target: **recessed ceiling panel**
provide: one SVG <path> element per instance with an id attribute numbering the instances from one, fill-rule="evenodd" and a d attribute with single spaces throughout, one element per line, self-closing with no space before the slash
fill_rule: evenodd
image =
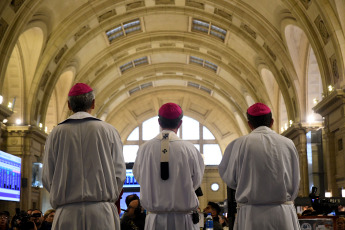
<path id="1" fill-rule="evenodd" d="M 152 64 L 163 63 L 183 63 L 185 64 L 187 59 L 187 55 L 180 53 L 158 53 L 151 55 L 151 62 Z"/>
<path id="2" fill-rule="evenodd" d="M 187 31 L 188 27 L 188 16 L 183 15 L 165 14 L 157 14 L 155 15 L 149 15 L 144 17 L 146 31 L 148 32 L 157 31 Z"/>

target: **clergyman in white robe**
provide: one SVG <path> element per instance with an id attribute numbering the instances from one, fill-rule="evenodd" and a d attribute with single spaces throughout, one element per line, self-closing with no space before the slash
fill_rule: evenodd
<path id="1" fill-rule="evenodd" d="M 142 145 L 139 149 L 137 155 L 133 168 L 133 173 L 140 186 L 140 198 L 142 206 L 148 211 L 145 224 L 145 230 L 199 230 L 198 224 L 193 224 L 191 216 L 191 211 L 195 210 L 199 207 L 199 202 L 197 197 L 195 191 L 200 185 L 202 181 L 204 170 L 204 164 L 202 156 L 192 143 L 181 140 L 173 131 L 165 130 L 155 138 Z M 169 149 L 170 154 L 169 161 L 169 167 L 170 171 L 168 180 L 162 180 L 160 172 L 161 153 L 161 145 L 162 133 L 169 133 L 170 138 Z"/>
<path id="2" fill-rule="evenodd" d="M 228 186 L 236 191 L 235 198 L 238 206 L 236 219 L 234 229 L 243 230 L 252 230 L 256 229 L 267 230 L 291 230 L 300 229 L 297 216 L 293 202 L 298 195 L 300 176 L 298 153 L 293 142 L 289 139 L 278 134 L 266 126 L 261 126 L 256 128 L 249 134 L 241 137 L 230 143 L 226 149 L 222 160 L 219 166 L 219 173 L 221 177 Z"/>
<path id="3" fill-rule="evenodd" d="M 231 188 L 236 190 L 235 199 L 239 206 L 236 219 L 238 228 L 240 230 L 263 229 L 268 230 L 272 229 L 287 230 L 299 229 L 299 226 L 294 206 L 287 201 L 294 201 L 298 194 L 300 176 L 299 173 L 298 154 L 292 141 L 276 133 L 268 127 L 262 126 L 253 131 L 248 135 L 241 137 L 230 143 L 226 149 L 222 160 L 219 166 L 219 174 L 226 184 Z"/>
<path id="4" fill-rule="evenodd" d="M 56 211 L 53 223 L 52 230 L 59 230 L 74 229 L 83 230 L 120 230 L 120 222 L 115 203 L 118 199 L 124 183 L 126 169 L 123 156 L 122 143 L 119 135 L 117 131 L 113 126 L 94 117 L 88 112 L 80 111 L 82 112 L 76 112 L 66 120 L 55 127 L 49 135 L 46 142 L 42 176 L 43 185 L 50 193 L 50 202 L 52 206 Z M 78 95 L 93 90 L 84 83 L 78 83 L 69 91 Z M 94 106 L 94 100 L 93 98 L 91 110 Z"/>

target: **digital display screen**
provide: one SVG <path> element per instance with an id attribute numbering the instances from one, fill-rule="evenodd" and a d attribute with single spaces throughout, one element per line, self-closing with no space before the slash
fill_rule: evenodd
<path id="1" fill-rule="evenodd" d="M 21 158 L 4 152 L 0 150 L 0 200 L 13 201 L 20 201 L 20 192 L 21 172 Z"/>
<path id="2" fill-rule="evenodd" d="M 126 169 L 126 179 L 124 183 L 124 188 L 139 188 L 140 186 L 134 177 L 132 170 L 133 169 Z"/>

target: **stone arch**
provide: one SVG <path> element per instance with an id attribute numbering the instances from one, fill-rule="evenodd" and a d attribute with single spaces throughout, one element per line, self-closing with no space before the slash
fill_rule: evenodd
<path id="1" fill-rule="evenodd" d="M 32 84 L 33 79 L 40 56 L 43 45 L 44 37 L 44 33 L 40 27 L 31 27 L 24 31 L 20 36 L 14 48 L 10 57 L 5 76 L 4 83 L 2 90 L 4 94 L 5 103 L 12 102 L 14 104 L 13 108 L 14 114 L 9 119 L 9 123 L 13 123 L 17 119 L 21 119 L 24 124 L 29 124 L 29 115 L 27 112 L 30 108 L 27 107 L 27 100 Z"/>
<path id="2" fill-rule="evenodd" d="M 68 69 L 60 75 L 58 80 L 55 86 L 52 94 L 50 98 L 48 106 L 46 110 L 45 119 L 42 121 L 45 125 L 47 132 L 51 131 L 55 125 L 61 122 L 68 117 L 69 111 L 67 103 L 68 97 L 68 93 L 72 85 L 75 75 L 75 69 L 73 68 Z"/>
<path id="3" fill-rule="evenodd" d="M 290 55 L 292 61 L 295 69 L 297 78 L 294 82 L 297 92 L 299 100 L 301 111 L 301 122 L 306 122 L 311 114 L 313 114 L 312 109 L 313 105 L 313 101 L 315 97 L 321 100 L 321 94 L 324 88 L 325 88 L 322 83 L 322 78 L 318 62 L 313 50 L 312 45 L 309 40 L 306 34 L 300 27 L 293 23 L 289 23 L 285 22 L 286 24 L 284 28 L 285 41 L 287 45 Z M 315 84 L 318 86 L 315 89 Z"/>
<path id="4" fill-rule="evenodd" d="M 338 16 L 339 21 L 341 25 L 343 31 L 345 31 L 345 4 L 343 0 L 334 0 L 336 12 Z"/>

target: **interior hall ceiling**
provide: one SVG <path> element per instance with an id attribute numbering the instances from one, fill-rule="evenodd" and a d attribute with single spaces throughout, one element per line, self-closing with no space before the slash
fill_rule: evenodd
<path id="1" fill-rule="evenodd" d="M 277 121 L 281 112 L 280 94 L 284 100 L 288 119 L 300 122 L 301 100 L 294 84 L 298 79 L 285 39 L 283 20 L 289 20 L 304 29 L 308 8 L 318 7 L 313 1 L 273 0 L 216 0 L 212 1 L 202 0 L 59 0 L 16 0 L 7 5 L 2 1 L 0 7 L 13 9 L 2 11 L 2 18 L 15 18 L 8 26 L 19 30 L 14 34 L 19 37 L 31 28 L 40 28 L 43 39 L 43 43 L 37 63 L 24 94 L 26 103 L 23 107 L 26 123 L 31 124 L 42 122 L 52 127 L 68 116 L 65 93 L 73 83 L 80 82 L 89 83 L 96 93 L 96 108 L 92 114 L 109 122 L 119 129 L 124 138 L 141 122 L 156 115 L 160 104 L 170 101 L 180 103 L 186 114 L 198 120 L 209 128 L 221 143 L 221 149 L 231 140 L 248 132 L 245 114 L 249 104 L 253 102 L 263 102 L 270 106 Z M 267 89 L 261 74 L 263 67 L 272 73 L 278 89 Z M 37 40 L 34 32 L 31 40 Z M 278 121 L 274 129 L 279 130 Z M 26 46 L 22 40 L 21 45 Z"/>

